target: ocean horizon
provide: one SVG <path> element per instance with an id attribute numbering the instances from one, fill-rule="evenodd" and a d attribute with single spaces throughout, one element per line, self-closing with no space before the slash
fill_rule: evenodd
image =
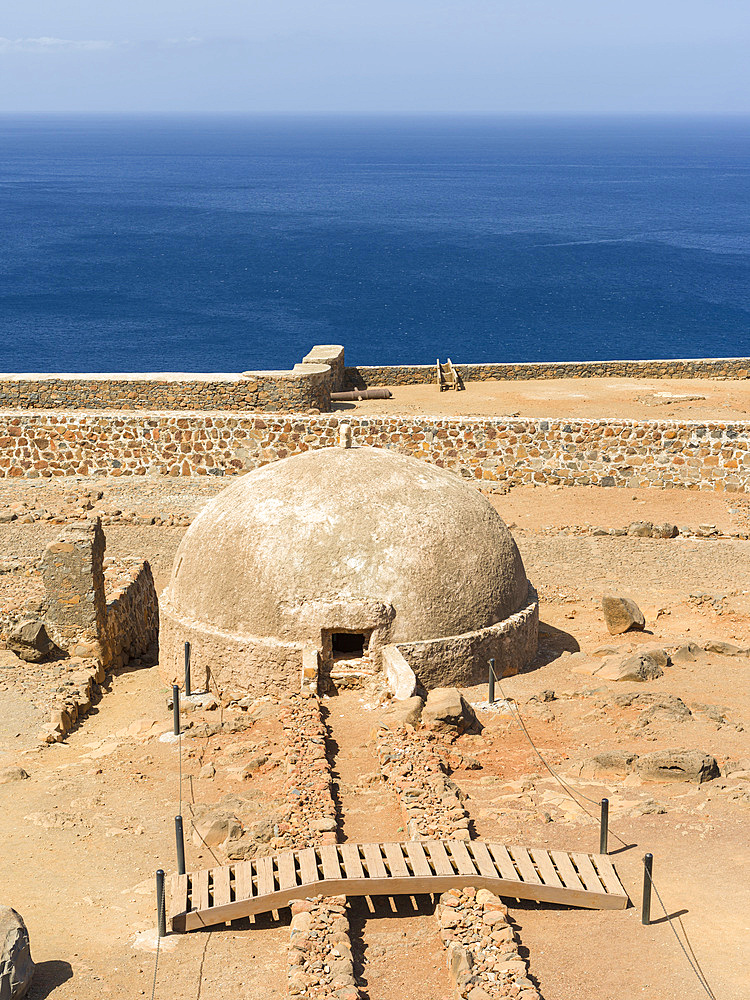
<path id="1" fill-rule="evenodd" d="M 459 363 L 717 357 L 750 355 L 750 118 L 512 118 L 480 115 L 415 117 L 225 116 L 0 116 L 0 371 L 229 371 L 290 367 L 316 343 L 342 343 L 350 364 L 429 364 L 448 356 Z"/>

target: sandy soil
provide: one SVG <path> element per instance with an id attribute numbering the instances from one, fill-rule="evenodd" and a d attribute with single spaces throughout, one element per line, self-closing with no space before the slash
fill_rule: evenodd
<path id="1" fill-rule="evenodd" d="M 721 762 L 750 756 L 750 699 L 747 681 L 750 658 L 706 654 L 694 663 L 671 667 L 649 685 L 605 683 L 575 672 L 576 650 L 588 655 L 605 643 L 624 647 L 716 638 L 748 646 L 750 612 L 747 564 L 750 543 L 731 539 L 653 539 L 569 534 L 567 525 L 623 526 L 636 519 L 716 524 L 726 530 L 742 528 L 748 505 L 740 499 L 677 491 L 519 488 L 491 499 L 514 528 L 527 571 L 541 595 L 541 652 L 531 672 L 503 681 L 503 693 L 516 700 L 532 736 L 549 762 L 596 803 L 606 793 L 612 802 L 612 826 L 627 844 L 613 859 L 636 907 L 615 913 L 526 905 L 512 907 L 531 970 L 546 1000 L 629 1000 L 638 995 L 660 1000 L 703 995 L 664 920 L 644 929 L 639 920 L 641 855 L 655 853 L 655 878 L 670 913 L 679 913 L 718 998 L 742 1000 L 750 971 L 746 947 L 750 913 L 746 798 L 722 778 L 701 786 L 582 782 L 574 776 L 580 761 L 604 749 L 699 749 Z M 173 865 L 173 818 L 179 808 L 177 752 L 157 737 L 171 727 L 164 689 L 153 666 L 118 674 L 97 708 L 62 744 L 36 749 L 36 710 L 14 685 L 0 691 L 0 768 L 20 763 L 30 779 L 0 786 L 1 900 L 17 907 L 28 923 L 39 968 L 30 999 L 76 1000 L 150 995 L 154 956 L 148 937 L 154 917 L 153 872 Z M 468 795 L 466 804 L 478 836 L 582 850 L 597 850 L 597 824 L 565 797 L 508 714 L 483 712 L 484 735 L 461 737 L 454 779 Z M 156 997 L 214 999 L 284 997 L 288 914 L 276 921 L 270 917 L 169 939 L 160 958 Z M 450 993 L 429 899 L 402 901 L 396 914 L 385 900 L 355 904 L 352 917 L 362 986 L 371 999 L 448 1000 Z M 374 840 L 403 837 L 402 820 L 392 795 L 373 779 L 379 768 L 369 738 L 375 713 L 356 691 L 327 700 L 343 833 L 349 839 Z M 258 803 L 272 803 L 284 776 L 276 765 L 279 731 L 271 719 L 250 732 L 183 749 L 184 801 L 201 806 L 236 790 L 242 759 L 260 745 L 271 747 L 271 761 L 253 781 Z M 114 524 L 107 528 L 109 554 L 148 556 L 162 587 L 184 528 Z M 635 690 L 678 696 L 689 706 L 716 706 L 725 714 L 722 723 L 698 707 L 686 721 L 639 725 L 639 710 L 617 706 L 615 695 Z M 609 588 L 630 593 L 647 613 L 647 633 L 611 639 L 604 626 L 599 601 Z M 59 529 L 52 524 L 0 524 L 0 551 L 11 559 L 34 559 Z M 35 584 L 20 568 L 0 577 L 0 596 L 6 604 L 22 602 Z M 204 486 L 169 483 L 172 502 L 192 513 L 205 501 Z M 131 503 L 144 511 L 163 503 L 164 484 L 138 484 Z M 188 841 L 188 865 L 210 864 L 210 856 Z M 212 782 L 197 777 L 207 759 L 218 767 Z M 0 675 L 24 668 L 0 655 Z M 552 689 L 556 699 L 542 704 L 531 697 Z M 482 687 L 465 692 L 476 703 L 487 696 Z"/>
<path id="2" fill-rule="evenodd" d="M 440 391 L 435 384 L 389 387 L 393 395 L 390 400 L 368 400 L 336 404 L 336 409 L 376 414 L 423 414 L 434 415 L 560 417 L 613 417 L 658 420 L 745 420 L 750 412 L 750 381 L 699 379 L 660 379 L 591 378 L 571 379 L 467 382 L 463 391 Z"/>

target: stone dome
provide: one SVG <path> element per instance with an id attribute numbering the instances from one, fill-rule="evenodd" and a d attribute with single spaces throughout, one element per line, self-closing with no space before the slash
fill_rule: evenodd
<path id="1" fill-rule="evenodd" d="M 334 447 L 310 451 L 281 460 L 244 474 L 208 503 L 187 531 L 177 551 L 171 578 L 162 600 L 162 620 L 179 661 L 180 633 L 201 645 L 199 634 L 211 641 L 214 657 L 224 635 L 240 659 L 252 647 L 264 647 L 267 654 L 311 644 L 330 657 L 331 634 L 360 631 L 372 652 L 390 644 L 417 643 L 484 630 L 510 618 L 529 604 L 529 586 L 519 552 L 507 527 L 487 499 L 452 472 L 391 451 L 364 447 Z"/>

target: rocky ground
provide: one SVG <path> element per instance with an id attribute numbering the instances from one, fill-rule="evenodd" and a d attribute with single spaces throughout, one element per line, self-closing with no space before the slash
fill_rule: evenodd
<path id="1" fill-rule="evenodd" d="M 496 706 L 487 705 L 487 685 L 464 691 L 483 727 L 456 737 L 419 736 L 429 754 L 409 752 L 443 783 L 438 801 L 454 799 L 448 819 L 470 838 L 596 851 L 598 800 L 609 797 L 615 866 L 636 907 L 617 912 L 575 910 L 508 901 L 507 925 L 498 918 L 498 933 L 524 963 L 523 988 L 550 1000 L 627 1000 L 639 994 L 658 1000 L 704 995 L 655 901 L 655 924 L 644 929 L 638 917 L 643 852 L 655 854 L 654 878 L 670 913 L 684 925 L 717 998 L 741 1000 L 750 974 L 746 948 L 750 898 L 746 877 L 750 752 L 748 540 L 747 503 L 741 498 L 684 491 L 520 488 L 490 498 L 513 528 L 530 578 L 540 592 L 542 625 L 539 655 L 531 671 L 502 681 Z M 37 731 L 60 664 L 26 664 L 6 650 L 0 652 L 0 770 L 15 769 L 0 789 L 1 901 L 17 908 L 29 927 L 38 972 L 28 996 L 85 999 L 150 995 L 153 970 L 153 872 L 174 867 L 173 816 L 180 810 L 186 817 L 188 865 L 194 868 L 328 835 L 350 840 L 408 839 L 410 820 L 436 824 L 438 798 L 404 811 L 397 772 L 382 774 L 389 736 L 375 736 L 382 707 L 372 692 L 348 692 L 324 701 L 324 726 L 301 752 L 290 748 L 290 708 L 266 702 L 222 707 L 212 700 L 185 715 L 180 795 L 178 750 L 159 738 L 172 727 L 166 692 L 148 659 L 110 677 L 92 711 L 62 743 L 40 746 Z M 186 522 L 221 485 L 202 481 L 78 481 L 2 485 L 0 507 L 18 516 L 0 523 L 0 614 L 5 623 L 42 598 L 36 565 L 59 520 L 106 508 L 108 555 L 117 560 L 146 555 L 162 588 Z M 155 996 L 220 1000 L 288 996 L 290 977 L 290 912 L 164 940 Z M 347 906 L 353 969 L 360 997 L 448 1000 L 454 995 L 446 959 L 433 899 Z M 645 630 L 612 637 L 605 627 L 600 598 L 605 592 L 627 593 L 645 613 Z M 456 938 L 483 913 L 503 913 L 493 901 L 457 895 L 439 908 L 461 911 Z M 657 665 L 646 680 L 613 680 L 624 662 L 649 654 Z M 626 531 L 633 524 L 677 524 L 676 538 Z M 546 769 L 518 723 L 519 712 L 533 741 L 567 789 Z M 316 778 L 300 799 L 295 767 Z M 333 901 L 326 918 L 333 929 L 340 903 Z M 52 514 L 28 519 L 21 509 Z M 113 586 L 122 563 L 110 565 Z"/>

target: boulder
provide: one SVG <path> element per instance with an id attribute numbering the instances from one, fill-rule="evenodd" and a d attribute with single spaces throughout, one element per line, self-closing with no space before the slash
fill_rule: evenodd
<path id="1" fill-rule="evenodd" d="M 605 660 L 601 667 L 595 673 L 595 677 L 613 681 L 635 681 L 642 682 L 663 676 L 663 671 L 654 657 L 647 653 L 638 653 L 621 659 L 616 657 Z"/>
<path id="2" fill-rule="evenodd" d="M 238 839 L 242 833 L 242 827 L 235 815 L 219 812 L 209 813 L 195 821 L 193 831 L 193 841 L 196 846 L 217 847 L 229 839 Z"/>
<path id="3" fill-rule="evenodd" d="M 735 644 L 720 640 L 713 639 L 704 643 L 704 648 L 706 652 L 714 653 L 722 655 L 734 656 L 744 652 L 741 648 Z"/>
<path id="4" fill-rule="evenodd" d="M 679 647 L 671 656 L 672 663 L 684 663 L 695 662 L 702 650 L 697 644 L 690 642 Z"/>
<path id="5" fill-rule="evenodd" d="M 611 751 L 601 753 L 584 761 L 581 765 L 579 771 L 579 777 L 586 779 L 592 779 L 622 777 L 628 774 L 637 758 L 635 754 L 618 751 Z"/>
<path id="6" fill-rule="evenodd" d="M 48 635 L 44 623 L 39 619 L 26 619 L 15 626 L 7 638 L 7 647 L 22 659 L 28 662 L 41 662 L 58 649 Z"/>
<path id="7" fill-rule="evenodd" d="M 652 530 L 652 537 L 659 538 L 673 538 L 679 536 L 679 528 L 674 524 L 668 522 L 658 525 L 653 525 Z"/>
<path id="8" fill-rule="evenodd" d="M 31 957 L 29 935 L 23 920 L 15 910 L 6 906 L 0 906 L 0 1000 L 19 1000 L 26 995 L 34 973 L 35 966 Z"/>
<path id="9" fill-rule="evenodd" d="M 20 766 L 11 766 L 0 770 L 0 784 L 9 783 L 24 780 L 29 778 L 29 774 Z"/>
<path id="10" fill-rule="evenodd" d="M 642 779 L 663 782 L 682 782 L 701 783 L 719 776 L 719 769 L 716 761 L 712 756 L 696 751 L 674 750 L 660 750 L 639 757 L 635 764 L 635 768 Z"/>
<path id="11" fill-rule="evenodd" d="M 402 700 L 394 700 L 378 719 L 379 726 L 392 730 L 404 725 L 418 726 L 424 705 L 424 701 L 419 695 Z"/>
<path id="12" fill-rule="evenodd" d="M 604 595 L 602 599 L 602 608 L 606 625 L 611 635 L 621 634 L 629 630 L 642 630 L 645 626 L 645 619 L 642 612 L 635 602 L 628 598 L 615 595 Z"/>
<path id="13" fill-rule="evenodd" d="M 472 708 L 462 696 L 457 688 L 435 688 L 428 693 L 427 699 L 422 711 L 422 723 L 425 727 L 440 732 L 463 732 L 473 727 L 477 724 L 476 716 Z"/>
<path id="14" fill-rule="evenodd" d="M 652 537 L 653 529 L 653 523 L 645 521 L 635 521 L 628 526 L 627 533 L 629 536 L 642 537 Z"/>

